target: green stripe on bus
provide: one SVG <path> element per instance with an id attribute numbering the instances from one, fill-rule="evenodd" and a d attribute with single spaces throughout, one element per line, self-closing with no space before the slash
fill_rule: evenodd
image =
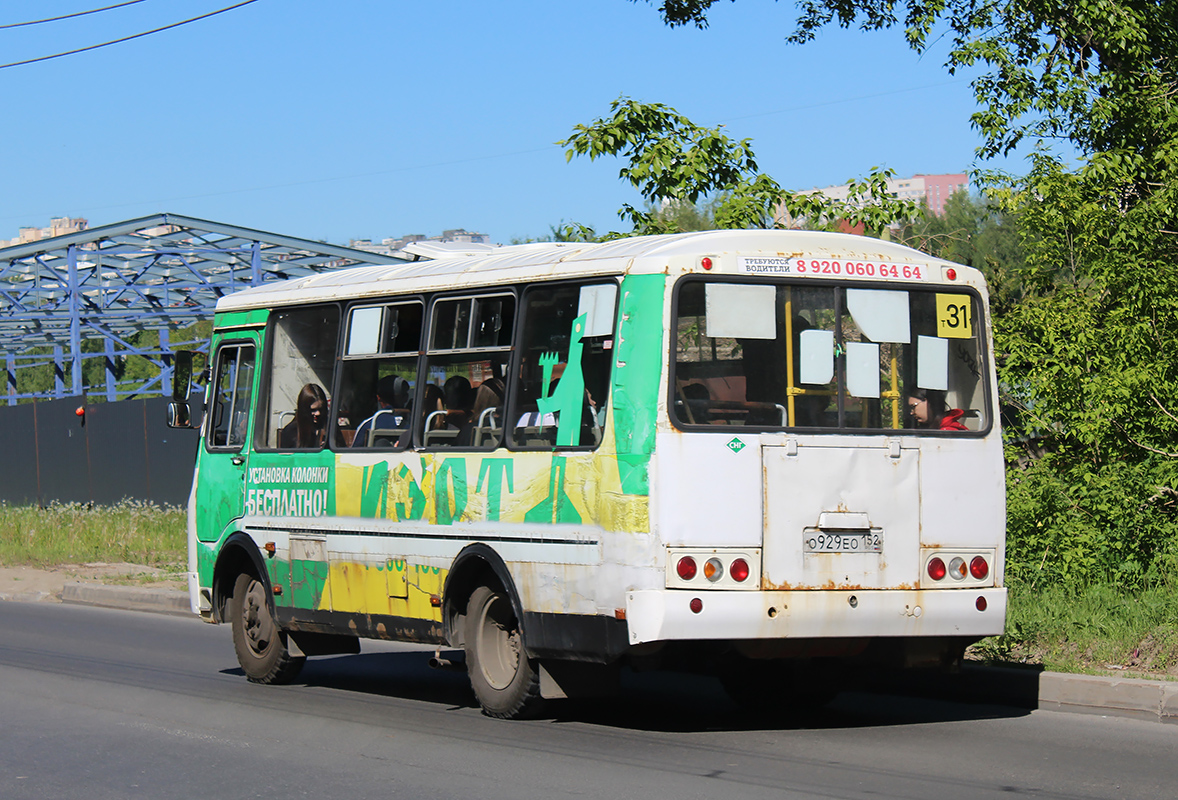
<path id="1" fill-rule="evenodd" d="M 659 387 L 663 357 L 663 307 L 667 276 L 658 275 L 630 275 L 623 280 L 621 288 L 621 317 L 617 334 L 614 400 L 614 417 L 616 425 L 617 460 L 622 490 L 629 495 L 649 495 L 649 461 L 654 448 Z"/>

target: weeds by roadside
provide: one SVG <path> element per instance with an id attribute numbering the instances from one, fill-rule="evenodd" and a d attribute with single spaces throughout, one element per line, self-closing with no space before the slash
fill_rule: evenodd
<path id="1" fill-rule="evenodd" d="M 47 566 L 96 562 L 126 562 L 180 572 L 186 560 L 186 519 L 184 508 L 161 506 L 141 501 L 125 500 L 112 506 L 101 507 L 75 503 L 65 504 L 54 503 L 44 508 L 0 504 L 0 564 L 9 565 Z"/>
<path id="2" fill-rule="evenodd" d="M 1111 671 L 1142 675 L 1178 677 L 1178 591 L 1164 585 L 1130 591 L 1110 584 L 1098 584 L 1077 591 L 1055 586 L 1033 589 L 1017 584 L 1010 589 L 1006 634 L 981 641 L 970 650 L 971 657 L 992 663 L 1036 664 L 1053 671 L 1107 674 Z"/>

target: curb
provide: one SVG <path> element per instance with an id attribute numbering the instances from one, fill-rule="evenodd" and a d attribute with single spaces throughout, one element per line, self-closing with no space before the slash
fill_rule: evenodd
<path id="1" fill-rule="evenodd" d="M 188 593 L 172 589 L 111 585 L 86 582 L 66 582 L 63 587 L 61 598 L 62 603 L 95 606 L 145 612 L 189 616 L 193 616 Z"/>
<path id="2" fill-rule="evenodd" d="M 1129 718 L 1164 723 L 1178 723 L 1178 682 L 1171 681 L 1049 672 L 1033 668 L 1004 667 L 967 664 L 956 674 L 930 673 L 890 673 L 870 683 L 870 688 L 877 691 L 969 703 L 1003 705 L 1032 710 L 1037 709 Z"/>

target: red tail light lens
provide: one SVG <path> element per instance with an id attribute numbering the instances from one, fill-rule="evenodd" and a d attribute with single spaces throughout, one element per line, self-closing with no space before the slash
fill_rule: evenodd
<path id="1" fill-rule="evenodd" d="M 982 556 L 975 556 L 970 563 L 970 573 L 976 580 L 984 580 L 988 575 L 988 564 Z"/>
<path id="2" fill-rule="evenodd" d="M 749 566 L 746 560 L 742 558 L 736 558 L 730 566 L 730 574 L 733 580 L 737 582 L 744 582 L 749 576 Z"/>
<path id="3" fill-rule="evenodd" d="M 685 581 L 690 581 L 697 575 L 697 566 L 694 558 L 688 556 L 684 556 L 677 562 L 676 571 L 679 578 Z"/>
<path id="4" fill-rule="evenodd" d="M 975 606 L 977 610 L 981 612 L 986 610 L 988 606 L 986 598 L 983 596 L 979 596 L 975 602 Z"/>
<path id="5" fill-rule="evenodd" d="M 927 571 L 930 578 L 935 581 L 940 581 L 947 575 L 947 569 L 945 563 L 940 557 L 934 557 L 928 562 Z"/>
<path id="6" fill-rule="evenodd" d="M 692 598 L 689 603 L 689 607 L 692 612 L 697 614 L 702 612 L 703 608 L 703 604 L 701 598 Z"/>

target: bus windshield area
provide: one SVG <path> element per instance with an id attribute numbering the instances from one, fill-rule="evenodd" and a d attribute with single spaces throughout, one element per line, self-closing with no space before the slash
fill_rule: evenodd
<path id="1" fill-rule="evenodd" d="M 973 293 L 954 287 L 861 288 L 850 284 L 792 284 L 686 280 L 678 290 L 675 307 L 671 418 L 678 427 L 746 426 L 767 429 L 984 431 L 989 427 L 981 304 Z"/>

